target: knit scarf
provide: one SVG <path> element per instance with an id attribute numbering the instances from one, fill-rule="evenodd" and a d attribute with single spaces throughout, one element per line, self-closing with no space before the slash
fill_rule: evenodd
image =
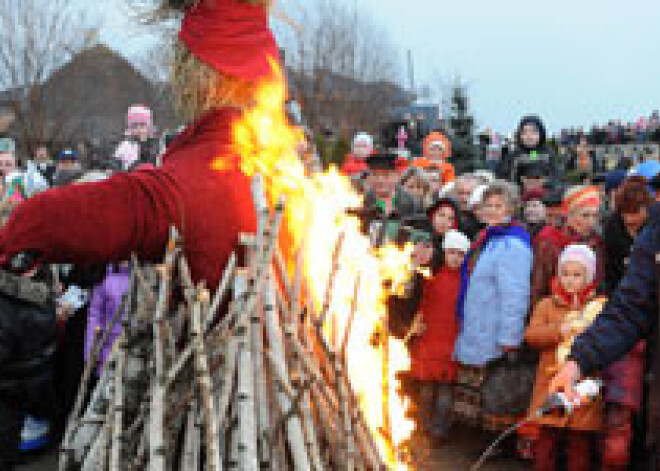
<path id="1" fill-rule="evenodd" d="M 470 278 L 480 255 L 489 242 L 504 237 L 513 237 L 520 240 L 531 249 L 531 239 L 529 234 L 523 226 L 516 222 L 511 222 L 504 225 L 488 227 L 483 230 L 472 245 L 470 250 L 465 259 L 461 268 L 461 285 L 456 306 L 456 314 L 458 322 L 462 325 L 464 317 L 464 306 L 469 285 Z"/>

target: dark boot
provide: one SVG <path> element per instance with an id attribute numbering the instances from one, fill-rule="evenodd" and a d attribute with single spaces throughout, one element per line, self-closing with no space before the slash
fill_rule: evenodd
<path id="1" fill-rule="evenodd" d="M 449 433 L 452 424 L 453 392 L 453 387 L 449 384 L 437 383 L 434 388 L 434 408 L 429 429 L 430 435 L 435 439 L 445 439 Z"/>
<path id="2" fill-rule="evenodd" d="M 566 471 L 590 471 L 592 468 L 591 463 L 592 465 L 591 449 L 592 437 L 588 432 L 569 431 L 566 443 L 567 464 Z"/>
<path id="3" fill-rule="evenodd" d="M 633 433 L 632 432 L 632 423 L 633 413 L 629 408 L 616 404 L 609 404 L 605 414 L 605 435 L 603 439 L 602 471 L 623 471 L 627 470 L 629 465 Z"/>
<path id="4" fill-rule="evenodd" d="M 535 443 L 534 458 L 534 471 L 556 471 L 557 465 L 557 453 L 560 441 L 560 430 L 549 427 L 542 427 L 540 431 L 538 439 Z"/>
<path id="5" fill-rule="evenodd" d="M 20 457 L 19 450 L 20 436 L 23 425 L 25 414 L 19 404 L 15 404 L 0 397 L 0 470 L 12 470 L 17 463 Z"/>

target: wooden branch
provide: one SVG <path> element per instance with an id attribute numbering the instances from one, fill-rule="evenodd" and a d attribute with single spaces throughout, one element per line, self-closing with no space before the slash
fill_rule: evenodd
<path id="1" fill-rule="evenodd" d="M 94 362 L 88 360 L 86 364 L 78 391 L 75 403 L 68 421 L 64 435 L 60 452 L 59 471 L 67 471 L 73 450 L 70 448 L 72 436 L 74 431 L 79 425 L 78 421 L 80 412 L 91 374 L 84 374 L 95 366 Z M 100 327 L 97 327 L 94 332 L 92 341 L 91 352 L 95 352 L 100 344 Z"/>
<path id="2" fill-rule="evenodd" d="M 201 441 L 201 436 L 200 429 L 197 425 L 196 403 L 193 402 L 189 408 L 186 416 L 186 420 L 184 432 L 184 442 L 180 465 L 179 469 L 187 471 L 200 471 Z"/>
<path id="3" fill-rule="evenodd" d="M 166 387 L 163 328 L 168 302 L 170 284 L 177 251 L 177 236 L 176 231 L 173 227 L 165 256 L 165 263 L 158 272 L 160 279 L 160 284 L 157 304 L 153 322 L 155 376 L 152 382 L 152 389 L 149 430 L 149 471 L 166 471 L 166 453 L 164 419 L 167 408 L 166 401 L 167 392 Z"/>
<path id="4" fill-rule="evenodd" d="M 271 448 L 267 442 L 266 434 L 270 427 L 269 398 L 268 399 L 266 372 L 263 358 L 264 315 L 263 302 L 260 302 L 256 310 L 255 309 L 251 318 L 251 353 L 253 364 L 255 401 L 256 402 L 259 457 L 260 467 L 267 469 L 271 469 Z"/>
<path id="5" fill-rule="evenodd" d="M 264 309 L 266 330 L 271 353 L 275 361 L 277 372 L 285 379 L 289 377 L 287 370 L 286 359 L 280 324 L 280 320 L 276 308 L 275 286 L 273 279 L 269 275 L 268 280 L 267 288 L 264 293 Z M 302 425 L 298 417 L 294 417 L 286 423 L 287 437 L 292 456 L 293 466 L 296 471 L 310 471 L 309 457 L 304 447 L 304 435 L 302 429 Z M 291 400 L 281 390 L 277 396 L 281 411 L 288 411 L 291 407 Z"/>
<path id="6" fill-rule="evenodd" d="M 324 302 L 319 317 L 315 320 L 315 324 L 321 328 L 324 324 L 331 306 L 335 280 L 339 269 L 339 261 L 346 233 L 342 232 L 337 239 L 332 256 L 332 267 L 328 279 L 326 289 L 324 296 Z"/>
<path id="7" fill-rule="evenodd" d="M 222 466 L 220 458 L 219 441 L 219 431 L 218 420 L 215 409 L 215 402 L 212 395 L 212 386 L 211 379 L 208 367 L 208 362 L 203 340 L 203 330 L 201 319 L 201 301 L 198 299 L 204 295 L 198 289 L 197 298 L 191 308 L 190 331 L 190 341 L 194 346 L 195 366 L 200 394 L 201 400 L 201 409 L 203 414 L 205 427 L 205 432 L 206 466 L 209 471 L 222 471 Z"/>
<path id="8" fill-rule="evenodd" d="M 359 292 L 361 284 L 361 277 L 359 274 L 355 282 L 353 296 L 351 303 L 351 308 L 340 349 L 339 356 L 344 362 L 346 358 L 346 352 L 351 333 L 353 323 L 357 310 L 358 304 Z"/>
<path id="9" fill-rule="evenodd" d="M 204 322 L 204 331 L 205 333 L 209 331 L 214 323 L 215 323 L 219 308 L 227 292 L 233 278 L 237 262 L 237 258 L 235 252 L 232 253 L 222 276 L 221 281 L 212 301 L 208 317 Z"/>
<path id="10" fill-rule="evenodd" d="M 109 471 L 122 471 L 122 464 L 121 459 L 123 431 L 124 407 L 124 381 L 125 367 L 127 355 L 126 350 L 126 334 L 124 326 L 124 330 L 120 336 L 118 342 L 118 356 L 116 364 L 114 399 L 111 411 L 114 422 L 112 428 L 112 441 L 111 446 Z"/>
<path id="11" fill-rule="evenodd" d="M 102 336 L 100 341 L 96 342 L 98 331 L 95 334 L 90 355 L 84 369 L 74 406 L 68 419 L 64 435 L 62 451 L 59 466 L 60 471 L 65 471 L 68 469 L 71 456 L 69 448 L 72 436 L 78 426 L 79 418 L 92 374 L 97 364 L 101 353 L 108 341 L 112 331 L 130 305 L 129 296 L 134 287 L 135 281 L 135 275 L 131 274 L 129 284 L 128 293 L 123 296 L 121 303 L 112 317 Z"/>
<path id="12" fill-rule="evenodd" d="M 229 421 L 229 416 L 228 412 L 230 404 L 234 381 L 237 369 L 238 348 L 238 340 L 234 337 L 228 340 L 227 351 L 227 359 L 223 376 L 219 386 L 218 411 L 218 416 L 221 421 L 220 427 L 224 429 Z M 233 294 L 234 298 L 232 309 L 239 305 L 247 290 L 248 275 L 246 269 L 238 269 L 234 278 Z"/>

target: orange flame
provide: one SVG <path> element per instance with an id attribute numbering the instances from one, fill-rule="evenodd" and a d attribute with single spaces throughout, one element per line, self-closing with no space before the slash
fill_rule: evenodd
<path id="1" fill-rule="evenodd" d="M 333 256 L 341 236 L 342 241 L 334 274 L 332 295 L 324 330 L 331 345 L 339 349 L 351 316 L 350 311 L 355 310 L 346 347 L 346 360 L 349 377 L 370 431 L 385 462 L 393 469 L 408 469 L 398 455 L 402 443 L 409 438 L 415 427 L 414 422 L 405 417 L 406 405 L 400 393 L 397 373 L 409 369 L 410 359 L 404 343 L 391 337 L 387 339 L 387 345 L 373 346 L 374 333 L 382 332 L 386 315 L 386 298 L 409 277 L 411 272 L 411 247 L 401 250 L 391 245 L 374 252 L 367 236 L 361 233 L 358 218 L 347 214 L 347 209 L 360 207 L 363 199 L 353 188 L 349 180 L 334 168 L 325 173 L 306 176 L 305 167 L 294 150 L 303 133 L 289 125 L 284 112 L 286 89 L 281 69 L 273 62 L 276 78 L 265 82 L 258 88 L 254 107 L 246 111 L 233 128 L 234 147 L 241 157 L 241 171 L 250 177 L 258 173 L 263 176 L 268 199 L 273 202 L 282 195 L 286 197 L 285 229 L 295 250 L 300 248 L 303 253 L 305 280 L 318 313 L 322 310 L 330 275 L 333 271 Z M 219 159 L 212 167 L 220 171 L 225 164 Z M 357 283 L 357 301 L 354 295 Z"/>

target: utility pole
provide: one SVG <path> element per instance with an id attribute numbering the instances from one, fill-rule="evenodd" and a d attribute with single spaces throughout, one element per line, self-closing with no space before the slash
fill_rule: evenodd
<path id="1" fill-rule="evenodd" d="M 411 93 L 415 94 L 415 85 L 414 66 L 412 54 L 411 50 L 408 50 L 407 53 L 408 64 L 409 84 Z"/>

